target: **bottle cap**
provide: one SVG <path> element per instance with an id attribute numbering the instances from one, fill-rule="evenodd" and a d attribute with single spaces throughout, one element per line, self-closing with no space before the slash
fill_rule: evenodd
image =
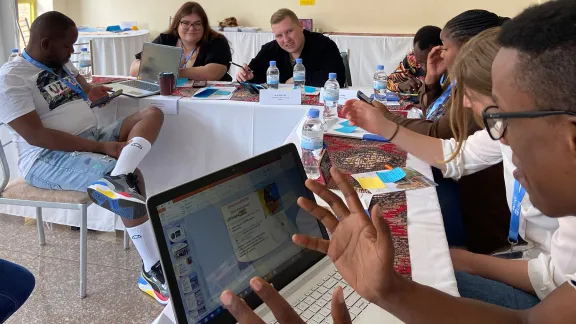
<path id="1" fill-rule="evenodd" d="M 336 79 L 337 75 L 336 73 L 329 73 L 329 79 Z"/>
<path id="2" fill-rule="evenodd" d="M 384 65 L 377 65 L 377 70 L 379 71 L 384 70 Z"/>
<path id="3" fill-rule="evenodd" d="M 19 51 L 19 49 L 18 48 L 14 48 L 13 50 L 12 48 L 12 53 L 18 53 Z"/>
<path id="4" fill-rule="evenodd" d="M 301 58 L 297 58 L 296 60 L 296 64 L 302 64 L 302 59 Z"/>
<path id="5" fill-rule="evenodd" d="M 312 118 L 318 118 L 319 116 L 319 109 L 315 108 L 310 108 L 308 112 L 308 116 Z"/>
<path id="6" fill-rule="evenodd" d="M 276 61 L 270 61 L 270 66 L 276 66 Z"/>
<path id="7" fill-rule="evenodd" d="M 89 50 L 86 48 L 81 48 L 82 53 L 83 52 L 87 52 Z"/>

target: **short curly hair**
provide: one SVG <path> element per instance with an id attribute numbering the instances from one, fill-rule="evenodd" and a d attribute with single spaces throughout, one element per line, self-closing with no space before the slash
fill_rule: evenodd
<path id="1" fill-rule="evenodd" d="M 557 0 L 530 7 L 504 25 L 498 39 L 503 48 L 513 49 L 518 52 L 519 61 L 515 70 L 522 72 L 513 76 L 518 84 L 527 94 L 531 96 L 538 108 L 544 110 L 567 109 L 576 112 L 576 97 L 573 90 L 576 86 L 576 0 Z"/>

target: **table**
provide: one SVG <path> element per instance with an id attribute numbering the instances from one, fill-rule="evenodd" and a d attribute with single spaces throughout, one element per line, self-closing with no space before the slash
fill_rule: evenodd
<path id="1" fill-rule="evenodd" d="M 393 72 L 400 62 L 413 47 L 413 37 L 409 36 L 365 35 L 326 35 L 334 41 L 341 51 L 350 51 L 350 65 L 353 87 L 372 87 L 373 76 L 378 64 L 383 64 L 387 73 Z M 275 36 L 270 32 L 259 32 L 255 33 L 235 32 L 222 32 L 229 40 L 232 51 L 233 62 L 241 64 L 248 63 L 258 53 L 262 45 L 273 40 Z M 231 65 L 230 74 L 235 78 L 239 68 Z"/>
<path id="2" fill-rule="evenodd" d="M 92 49 L 94 59 L 93 66 L 93 74 L 100 75 L 129 75 L 130 64 L 135 60 L 134 55 L 142 51 L 143 44 L 150 41 L 150 34 L 148 30 L 139 30 L 135 31 L 130 31 L 117 34 L 87 33 L 79 33 L 77 43 L 85 43 L 92 41 Z"/>
<path id="3" fill-rule="evenodd" d="M 425 189 L 406 191 L 406 197 L 408 209 L 408 237 L 413 280 L 424 285 L 430 286 L 454 296 L 459 296 L 454 273 L 444 229 L 443 220 L 439 205 L 435 188 L 430 187 Z M 433 178 L 430 166 L 424 162 L 408 154 L 406 165 L 415 169 L 428 177 Z M 170 303 L 152 324 L 175 324 L 172 305 Z M 300 153 L 301 125 L 304 121 L 305 115 L 294 128 L 284 143 L 295 143 Z M 328 205 L 316 197 L 320 205 Z"/>

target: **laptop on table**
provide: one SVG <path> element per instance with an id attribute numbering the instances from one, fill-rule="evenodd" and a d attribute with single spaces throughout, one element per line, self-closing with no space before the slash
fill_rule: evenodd
<path id="1" fill-rule="evenodd" d="M 140 66 L 137 80 L 130 80 L 108 85 L 115 91 L 122 89 L 124 94 L 131 97 L 140 98 L 157 94 L 161 91 L 158 83 L 158 75 L 162 72 L 172 72 L 178 79 L 179 71 L 179 66 L 182 55 L 182 48 L 149 43 L 144 43 L 143 48 Z"/>
<path id="2" fill-rule="evenodd" d="M 322 224 L 295 203 L 300 196 L 314 199 L 313 194 L 303 185 L 306 178 L 296 147 L 289 144 L 230 167 L 150 197 L 146 203 L 154 230 L 166 279 L 170 292 L 177 323 L 237 323 L 218 299 L 224 289 L 230 289 L 240 296 L 268 323 L 276 322 L 271 312 L 250 289 L 249 280 L 255 276 L 260 276 L 275 286 L 307 323 L 331 323 L 330 304 L 333 291 L 338 285 L 343 287 L 346 301 L 355 323 L 401 323 L 394 316 L 364 300 L 345 283 L 328 257 L 318 252 L 300 248 L 291 241 L 291 236 L 296 233 L 328 238 L 328 234 Z"/>

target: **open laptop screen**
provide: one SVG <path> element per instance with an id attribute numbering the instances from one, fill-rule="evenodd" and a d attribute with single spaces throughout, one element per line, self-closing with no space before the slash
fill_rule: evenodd
<path id="1" fill-rule="evenodd" d="M 264 159 L 260 157 L 220 172 L 216 182 L 181 195 L 155 206 L 163 234 L 163 243 L 158 237 L 158 229 L 155 223 L 155 229 L 167 275 L 173 275 L 178 287 L 168 279 L 177 316 L 181 322 L 185 313 L 187 323 L 226 322 L 230 315 L 225 311 L 218 299 L 223 289 L 230 289 L 246 299 L 251 306 L 257 307 L 257 300 L 249 287 L 250 278 L 260 276 L 274 284 L 279 290 L 323 257 L 317 253 L 299 248 L 290 240 L 293 233 L 304 233 L 319 237 L 326 236 L 325 229 L 315 219 L 296 204 L 297 198 L 301 196 L 310 198 L 311 194 L 304 186 L 303 171 L 295 149 L 291 150 L 284 149 L 281 155 L 270 155 Z M 153 207 L 148 201 L 149 210 Z M 170 256 L 167 261 L 166 250 Z"/>
<path id="2" fill-rule="evenodd" d="M 177 78 L 179 74 L 179 63 L 181 58 L 182 52 L 181 48 L 156 44 L 150 43 L 145 43 L 143 46 L 140 68 L 138 76 L 138 79 L 157 83 L 159 73 L 164 72 L 172 72 Z"/>

